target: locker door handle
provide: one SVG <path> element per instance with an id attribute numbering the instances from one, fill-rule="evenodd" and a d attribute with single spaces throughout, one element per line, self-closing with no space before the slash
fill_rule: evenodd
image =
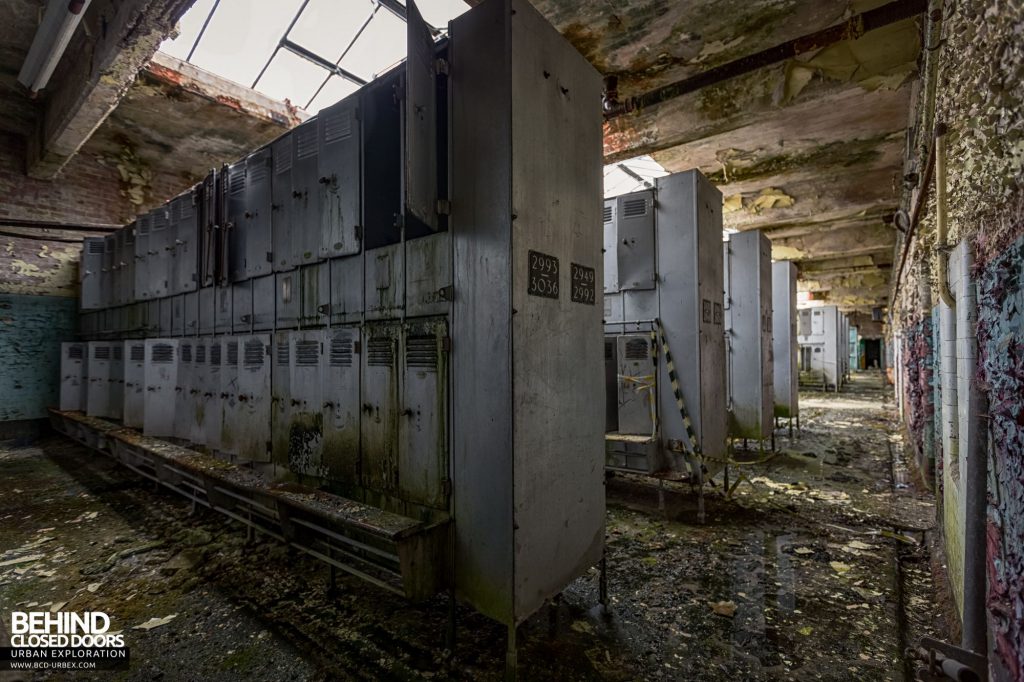
<path id="1" fill-rule="evenodd" d="M 323 407 L 325 408 L 332 409 L 336 406 L 333 402 L 328 401 L 328 402 L 323 403 Z"/>

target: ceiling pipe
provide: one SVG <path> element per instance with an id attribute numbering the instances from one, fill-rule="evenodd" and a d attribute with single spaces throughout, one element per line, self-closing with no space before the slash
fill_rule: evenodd
<path id="1" fill-rule="evenodd" d="M 18 81 L 29 90 L 30 96 L 34 98 L 47 84 L 64 53 L 91 0 L 49 0 L 42 21 L 34 37 L 27 56 L 18 77 Z"/>

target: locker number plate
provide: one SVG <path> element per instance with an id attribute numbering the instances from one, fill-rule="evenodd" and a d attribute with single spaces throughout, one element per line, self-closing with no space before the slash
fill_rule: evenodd
<path id="1" fill-rule="evenodd" d="M 575 263 L 571 263 L 571 278 L 572 282 L 571 301 L 573 302 L 594 305 L 596 302 L 596 291 L 595 286 L 596 276 L 596 272 L 594 268 L 583 266 Z"/>
<path id="2" fill-rule="evenodd" d="M 554 299 L 559 299 L 559 261 L 556 257 L 530 250 L 528 254 L 529 264 L 528 294 L 532 295 Z"/>

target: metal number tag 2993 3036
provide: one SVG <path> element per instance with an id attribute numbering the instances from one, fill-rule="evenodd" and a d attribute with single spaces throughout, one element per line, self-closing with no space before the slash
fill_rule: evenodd
<path id="1" fill-rule="evenodd" d="M 531 250 L 528 253 L 528 294 L 553 299 L 559 299 L 559 261 L 557 257 Z"/>

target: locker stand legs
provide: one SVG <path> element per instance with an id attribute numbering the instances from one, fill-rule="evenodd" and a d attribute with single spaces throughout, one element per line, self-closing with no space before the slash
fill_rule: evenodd
<path id="1" fill-rule="evenodd" d="M 602 608 L 602 613 L 606 616 L 610 615 L 608 597 L 607 572 L 607 562 L 606 553 L 603 551 L 599 566 L 599 602 Z"/>
<path id="2" fill-rule="evenodd" d="M 506 671 L 505 676 L 506 682 L 516 682 L 518 665 L 517 658 L 517 644 L 516 640 L 517 628 L 517 624 L 510 624 L 508 627 L 507 644 L 506 661 Z"/>

